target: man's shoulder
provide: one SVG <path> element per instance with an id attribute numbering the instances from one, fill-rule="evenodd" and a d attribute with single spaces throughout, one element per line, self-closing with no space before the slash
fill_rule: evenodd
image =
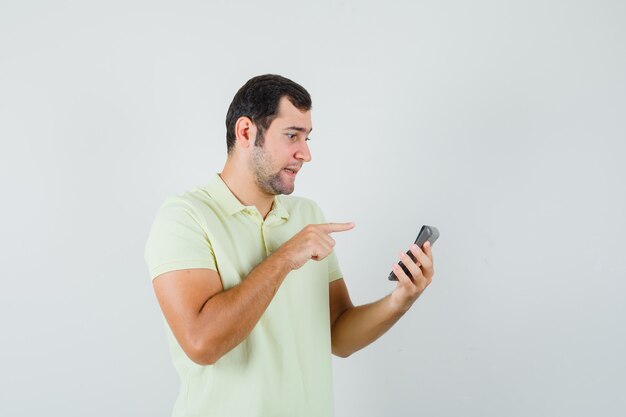
<path id="1" fill-rule="evenodd" d="M 217 206 L 215 202 L 211 197 L 205 187 L 199 186 L 179 194 L 170 196 L 165 199 L 160 208 L 159 212 L 185 212 L 189 214 L 196 215 L 207 210 L 216 210 Z"/>
<path id="2" fill-rule="evenodd" d="M 180 194 L 176 196 L 170 198 L 175 198 L 185 202 L 192 206 L 204 206 L 213 204 L 215 201 L 211 196 L 206 186 L 197 186 Z"/>

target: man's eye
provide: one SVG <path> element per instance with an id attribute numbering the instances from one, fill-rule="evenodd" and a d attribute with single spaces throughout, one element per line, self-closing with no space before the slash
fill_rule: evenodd
<path id="1" fill-rule="evenodd" d="M 286 134 L 289 139 L 294 139 L 298 136 L 295 134 Z"/>
<path id="2" fill-rule="evenodd" d="M 308 141 L 312 140 L 308 137 L 304 139 L 306 140 L 304 141 Z"/>

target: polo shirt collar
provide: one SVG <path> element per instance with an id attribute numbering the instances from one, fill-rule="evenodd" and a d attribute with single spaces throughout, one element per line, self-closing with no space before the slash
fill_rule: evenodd
<path id="1" fill-rule="evenodd" d="M 269 214 L 274 214 L 278 217 L 287 220 L 289 217 L 289 213 L 286 208 L 281 196 L 275 196 L 274 198 L 274 202 L 271 210 Z"/>
<path id="2" fill-rule="evenodd" d="M 248 208 L 240 202 L 234 195 L 222 179 L 218 173 L 210 180 L 206 187 L 207 190 L 213 199 L 216 200 L 227 215 L 231 216 L 241 211 L 243 211 Z M 268 217 L 273 214 L 284 219 L 289 219 L 289 214 L 280 196 L 275 196 L 271 211 L 268 215 Z"/>

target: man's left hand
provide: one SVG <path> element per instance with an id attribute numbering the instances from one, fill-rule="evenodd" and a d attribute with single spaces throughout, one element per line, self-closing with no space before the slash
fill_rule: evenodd
<path id="1" fill-rule="evenodd" d="M 392 269 L 398 279 L 398 283 L 396 289 L 392 292 L 391 297 L 392 304 L 400 311 L 404 312 L 410 308 L 415 301 L 432 281 L 434 273 L 434 264 L 430 242 L 426 242 L 423 247 L 423 250 L 414 244 L 410 247 L 410 251 L 418 262 L 413 261 L 410 256 L 403 252 L 399 254 L 400 260 L 410 272 L 411 276 L 410 278 L 397 263 L 393 265 Z"/>

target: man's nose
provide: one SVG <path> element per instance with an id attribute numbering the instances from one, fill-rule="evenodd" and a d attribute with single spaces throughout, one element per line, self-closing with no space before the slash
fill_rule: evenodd
<path id="1" fill-rule="evenodd" d="M 296 159 L 303 160 L 301 161 L 307 162 L 311 161 L 311 154 L 308 145 L 306 141 L 303 141 L 301 145 L 298 149 L 295 155 L 294 155 Z"/>

